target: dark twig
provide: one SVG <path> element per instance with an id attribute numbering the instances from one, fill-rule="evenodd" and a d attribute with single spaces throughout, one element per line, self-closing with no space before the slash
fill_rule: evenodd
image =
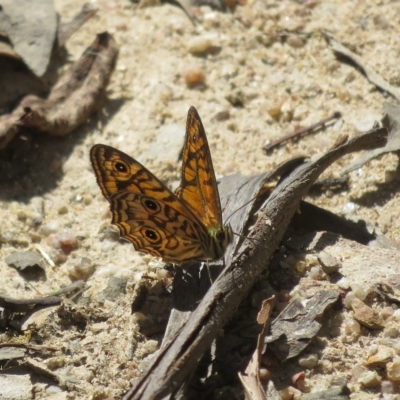
<path id="1" fill-rule="evenodd" d="M 278 139 L 271 142 L 266 142 L 263 147 L 263 149 L 266 153 L 285 142 L 293 138 L 298 138 L 304 134 L 312 131 L 320 127 L 322 127 L 332 120 L 341 118 L 341 114 L 338 112 L 334 112 L 332 115 L 318 122 L 307 127 L 301 128 L 292 133 L 290 133 Z"/>

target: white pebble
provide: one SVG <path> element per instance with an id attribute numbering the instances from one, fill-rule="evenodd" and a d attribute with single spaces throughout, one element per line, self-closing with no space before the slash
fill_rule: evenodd
<path id="1" fill-rule="evenodd" d="M 116 244 L 117 243 L 109 240 L 104 240 L 101 245 L 101 251 L 105 252 L 109 252 L 110 251 L 115 247 Z"/>
<path id="2" fill-rule="evenodd" d="M 195 54 L 200 54 L 205 53 L 210 50 L 213 45 L 213 42 L 210 37 L 204 36 L 198 36 L 200 37 L 195 37 L 191 39 L 188 43 L 188 48 L 190 53 Z"/>
<path id="3" fill-rule="evenodd" d="M 351 318 L 347 319 L 346 319 L 344 323 L 344 330 L 347 335 L 359 335 L 361 331 L 361 327 L 359 323 L 353 319 Z"/>
<path id="4" fill-rule="evenodd" d="M 317 280 L 321 280 L 325 278 L 325 275 L 321 267 L 322 266 L 315 266 L 313 267 L 312 267 L 309 274 L 309 278 L 312 279 Z"/>
<path id="5" fill-rule="evenodd" d="M 39 231 L 39 233 L 43 235 L 44 236 L 48 236 L 53 233 L 56 233 L 60 228 L 60 226 L 59 221 L 51 221 L 48 223 L 40 226 Z"/>
<path id="6" fill-rule="evenodd" d="M 299 358 L 298 364 L 303 367 L 308 368 L 312 368 L 318 365 L 318 355 L 316 354 L 310 354 Z"/>
<path id="7" fill-rule="evenodd" d="M 344 290 L 345 290 L 349 289 L 350 285 L 348 279 L 344 277 L 342 278 L 336 283 L 338 287 Z"/>
<path id="8" fill-rule="evenodd" d="M 347 202 L 343 208 L 342 211 L 342 213 L 346 215 L 354 213 L 356 207 L 355 203 L 351 202 Z"/>
<path id="9" fill-rule="evenodd" d="M 362 301 L 366 299 L 366 298 L 373 290 L 371 286 L 366 284 L 352 283 L 354 284 L 351 284 L 352 291 L 354 292 L 354 295 Z"/>
<path id="10" fill-rule="evenodd" d="M 345 298 L 344 300 L 344 304 L 347 309 L 352 309 L 351 305 L 355 298 L 357 297 L 355 295 L 352 291 L 347 293 Z"/>

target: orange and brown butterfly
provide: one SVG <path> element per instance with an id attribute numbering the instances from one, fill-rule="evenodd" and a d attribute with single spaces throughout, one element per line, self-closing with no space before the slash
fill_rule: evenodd
<path id="1" fill-rule="evenodd" d="M 232 230 L 230 225 L 223 225 L 220 200 L 209 148 L 203 125 L 195 108 L 191 107 L 188 112 L 182 168 L 181 182 L 175 194 L 148 170 L 137 161 L 124 153 L 112 147 L 100 144 L 95 145 L 90 152 L 90 157 L 97 180 L 103 194 L 109 202 L 112 215 L 112 223 L 118 226 L 122 237 L 132 242 L 137 251 L 145 252 L 169 262 L 178 263 L 188 260 L 215 260 L 221 258 L 232 239 Z"/>

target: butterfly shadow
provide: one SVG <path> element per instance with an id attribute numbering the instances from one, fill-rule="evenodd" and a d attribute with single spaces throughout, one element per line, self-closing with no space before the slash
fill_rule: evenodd
<path id="1" fill-rule="evenodd" d="M 19 201 L 27 203 L 35 196 L 42 196 L 55 188 L 64 175 L 63 168 L 64 163 L 69 159 L 76 146 L 83 144 L 88 133 L 96 130 L 99 124 L 106 126 L 111 117 L 117 113 L 127 99 L 107 99 L 102 111 L 93 114 L 87 122 L 66 136 L 59 137 L 51 136 L 38 132 L 24 131 L 15 136 L 10 142 L 5 149 L 0 151 L 0 201 Z M 82 154 L 82 159 L 88 155 Z"/>

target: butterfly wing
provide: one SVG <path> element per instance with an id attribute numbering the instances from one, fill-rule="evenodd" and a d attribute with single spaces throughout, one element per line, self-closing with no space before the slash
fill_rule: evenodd
<path id="1" fill-rule="evenodd" d="M 126 154 L 112 147 L 101 144 L 94 145 L 90 152 L 90 156 L 91 160 L 98 184 L 100 187 L 104 196 L 110 201 L 112 195 L 125 190 L 137 193 L 141 193 L 158 200 L 169 202 L 175 201 L 176 197 L 164 184 L 140 163 Z"/>
<path id="2" fill-rule="evenodd" d="M 205 255 L 205 249 L 210 248 L 208 231 L 196 220 L 187 215 L 181 213 L 179 201 L 168 203 L 142 194 L 129 191 L 121 191 L 111 196 L 110 200 L 112 215 L 112 223 L 118 226 L 123 237 L 132 242 L 136 250 L 148 253 L 154 256 L 163 258 L 163 260 L 178 263 L 191 259 L 203 259 Z"/>
<path id="3" fill-rule="evenodd" d="M 112 222 L 120 228 L 121 236 L 132 242 L 136 250 L 145 252 L 162 258 L 167 261 L 178 262 L 189 259 L 203 259 L 209 257 L 210 239 L 206 228 L 183 202 L 158 179 L 140 163 L 119 150 L 106 145 L 98 144 L 91 148 L 90 156 L 96 178 L 104 196 L 109 200 L 112 214 Z"/>
<path id="4" fill-rule="evenodd" d="M 222 215 L 219 194 L 212 162 L 209 147 L 202 122 L 196 109 L 192 106 L 189 110 L 187 119 L 185 143 L 183 154 L 182 172 L 180 185 L 176 192 L 176 194 L 204 224 L 208 228 L 216 228 L 218 229 L 222 227 Z"/>

